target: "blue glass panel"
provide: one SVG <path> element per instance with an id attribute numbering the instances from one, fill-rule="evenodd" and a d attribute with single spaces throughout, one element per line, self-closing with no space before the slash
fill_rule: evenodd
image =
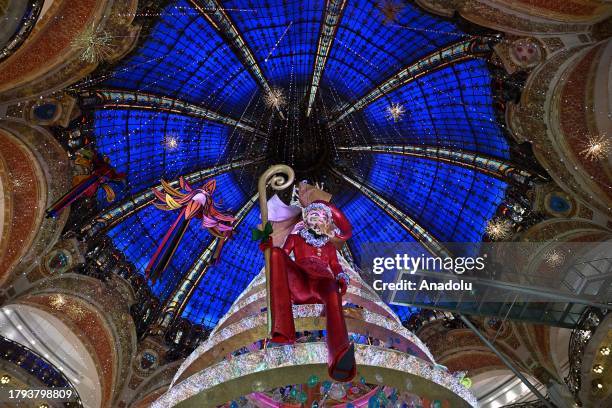
<path id="1" fill-rule="evenodd" d="M 509 158 L 508 145 L 494 115 L 492 104 L 491 77 L 485 61 L 479 59 L 465 61 L 433 72 L 412 82 L 367 106 L 364 111 L 364 119 L 375 132 L 374 138 L 377 142 L 434 145 L 480 152 L 502 158 Z M 387 117 L 387 108 L 393 103 L 400 103 L 405 107 L 405 114 L 398 122 Z"/>
<path id="2" fill-rule="evenodd" d="M 398 242 L 417 242 L 405 229 L 373 202 L 361 194 L 354 194 L 354 189 L 348 186 L 346 190 L 333 200 L 346 215 L 353 227 L 353 236 L 348 242 L 349 247 L 353 255 L 356 265 L 361 266 L 363 249 L 369 243 Z"/>
<path id="3" fill-rule="evenodd" d="M 133 263 L 140 273 L 143 273 L 150 259 L 167 230 L 176 219 L 178 212 L 162 211 L 152 206 L 148 206 L 120 223 L 108 232 L 116 247 L 125 254 L 127 260 Z M 180 278 L 184 275 L 203 249 L 211 242 L 212 236 L 203 228 L 198 219 L 193 219 L 190 224 L 171 262 L 162 278 L 153 287 L 154 293 L 162 299 L 169 295 Z M 217 182 L 217 189 L 214 194 L 215 201 L 223 201 L 225 207 L 235 209 L 239 208 L 246 200 L 246 196 L 236 183 L 236 172 L 219 175 L 215 178 Z"/>
<path id="4" fill-rule="evenodd" d="M 214 327 L 218 321 L 227 311 L 237 296 L 241 293 L 264 266 L 264 258 L 258 247 L 258 243 L 251 240 L 251 230 L 260 223 L 259 207 L 251 209 L 237 229 L 233 238 L 225 244 L 219 263 L 210 267 L 195 290 L 193 295 L 183 312 L 183 316 L 195 322 L 210 328 Z"/>
<path id="5" fill-rule="evenodd" d="M 117 171 L 126 172 L 128 186 L 117 199 L 119 200 L 126 194 L 134 193 L 159 183 L 161 178 L 174 179 L 183 174 L 222 163 L 223 154 L 231 129 L 223 125 L 201 119 L 174 114 L 141 110 L 106 109 L 95 111 L 94 129 L 97 151 L 110 157 L 111 163 Z M 166 135 L 176 139 L 178 146 L 174 149 L 168 149 L 164 143 Z"/>
<path id="6" fill-rule="evenodd" d="M 395 2 L 404 6 L 397 16 L 396 21 L 386 21 L 385 15 L 380 9 L 380 1 L 369 0 L 365 1 L 348 1 L 337 33 L 328 64 L 323 77 L 326 87 L 330 88 L 345 100 L 355 100 L 364 95 L 380 83 L 407 65 L 445 45 L 461 40 L 464 35 L 455 25 L 440 18 L 425 13 L 416 6 L 402 2 Z"/>
<path id="7" fill-rule="evenodd" d="M 257 89 L 257 85 L 251 76 L 232 51 L 209 22 L 185 0 L 180 0 L 164 9 L 159 21 L 133 55 L 120 63 L 104 82 L 104 86 L 122 88 L 176 97 L 194 103 L 201 103 L 208 108 L 238 117 L 245 109 L 251 97 Z"/>
<path id="8" fill-rule="evenodd" d="M 275 0 L 263 2 L 249 2 L 247 7 L 244 1 L 227 1 L 223 3 L 244 39 L 254 54 L 265 76 L 272 85 L 285 87 L 292 91 L 292 86 L 298 85 L 298 91 L 303 91 L 305 85 L 309 83 L 313 70 L 314 60 L 324 6 L 324 0 Z"/>
<path id="9" fill-rule="evenodd" d="M 432 160 L 388 154 L 374 154 L 374 163 L 368 177 L 368 183 L 384 197 L 395 203 L 442 242 L 477 242 L 481 240 L 486 223 L 495 213 L 504 196 L 507 185 L 502 181 L 469 169 Z"/>

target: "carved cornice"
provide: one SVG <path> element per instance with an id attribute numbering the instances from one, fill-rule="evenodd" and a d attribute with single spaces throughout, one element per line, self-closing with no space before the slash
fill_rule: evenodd
<path id="1" fill-rule="evenodd" d="M 610 231 L 601 226 L 583 219 L 569 219 L 555 218 L 543 221 L 531 227 L 522 235 L 521 240 L 535 242 L 560 242 L 579 239 L 577 242 L 583 241 L 588 242 L 587 236 L 593 236 L 599 238 L 596 240 L 605 240 L 606 236 L 610 236 Z"/>
<path id="2" fill-rule="evenodd" d="M 580 19 L 565 18 L 568 21 L 560 21 L 550 18 L 554 14 L 549 10 L 533 7 L 528 7 L 528 3 L 523 7 L 511 7 L 508 1 L 476 0 L 416 0 L 417 4 L 429 12 L 446 17 L 451 17 L 456 13 L 468 20 L 479 25 L 508 33 L 521 35 L 538 33 L 539 34 L 566 33 L 586 32 L 591 26 Z M 565 0 L 559 0 L 560 4 Z"/>

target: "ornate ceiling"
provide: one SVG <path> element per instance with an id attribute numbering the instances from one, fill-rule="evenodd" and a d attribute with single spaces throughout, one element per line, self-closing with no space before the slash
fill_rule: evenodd
<path id="1" fill-rule="evenodd" d="M 101 215 L 111 227 L 107 232 L 116 246 L 142 272 L 160 240 L 177 215 L 148 206 L 137 205 L 161 179 L 172 180 L 188 174 L 196 184 L 213 176 L 217 181 L 216 197 L 226 208 L 243 215 L 232 240 L 224 247 L 221 261 L 208 267 L 205 255 L 214 239 L 193 222 L 163 277 L 152 288 L 163 303 L 186 277 L 194 277 L 196 284 L 182 308 L 182 316 L 211 328 L 263 265 L 263 260 L 249 234 L 259 221 L 259 211 L 252 201 L 255 177 L 264 166 L 278 161 L 295 166 L 299 177 L 324 183 L 354 224 L 355 235 L 348 246 L 358 263 L 363 242 L 386 241 L 480 242 L 487 224 L 503 200 L 507 184 L 503 178 L 468 166 L 461 159 L 439 160 L 439 149 L 452 153 L 470 153 L 475 160 L 509 160 L 509 147 L 493 107 L 492 75 L 486 60 L 497 38 L 468 34 L 455 22 L 434 16 L 411 4 L 390 9 L 389 2 L 269 1 L 264 5 L 241 1 L 224 2 L 221 10 L 214 1 L 184 1 L 170 2 L 141 34 L 141 39 L 135 50 L 120 62 L 93 75 L 78 86 L 91 94 L 88 129 L 99 152 L 108 156 L 116 170 L 127 173 L 127 183 L 111 206 L 100 196 Z M 434 147 L 434 154 L 395 154 L 349 148 L 376 145 L 388 150 L 390 146 Z M 405 228 L 405 219 L 413 220 L 413 229 Z M 369 189 L 370 195 L 361 194 L 362 185 Z M 388 204 L 399 211 L 390 214 Z"/>

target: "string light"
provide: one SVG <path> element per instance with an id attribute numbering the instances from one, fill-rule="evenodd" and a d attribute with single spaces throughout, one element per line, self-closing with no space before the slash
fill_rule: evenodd
<path id="1" fill-rule="evenodd" d="M 599 379 L 597 379 L 592 382 L 593 386 L 593 391 L 598 392 L 602 390 L 603 390 L 604 387 L 602 381 Z"/>
<path id="2" fill-rule="evenodd" d="M 268 61 L 274 52 L 293 24 L 292 20 L 286 28 L 280 37 L 273 46 L 264 60 L 264 62 L 268 62 Z"/>

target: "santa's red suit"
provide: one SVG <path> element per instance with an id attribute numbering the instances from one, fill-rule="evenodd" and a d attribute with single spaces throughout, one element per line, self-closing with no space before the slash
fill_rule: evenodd
<path id="1" fill-rule="evenodd" d="M 271 340 L 277 343 L 293 343 L 295 339 L 295 329 L 291 304 L 324 304 L 327 324 L 328 370 L 330 377 L 339 381 L 350 381 L 356 374 L 353 345 L 349 343 L 347 329 L 342 310 L 342 296 L 346 291 L 349 277 L 342 273 L 342 268 L 338 260 L 335 245 L 326 236 L 315 240 L 307 231 L 303 234 L 290 234 L 282 248 L 271 248 L 271 261 L 270 278 L 272 329 Z M 322 201 L 314 202 L 326 205 L 331 211 L 336 229 L 335 238 L 344 241 L 351 237 L 351 225 L 341 211 L 329 203 Z M 295 261 L 289 257 L 293 253 Z"/>

